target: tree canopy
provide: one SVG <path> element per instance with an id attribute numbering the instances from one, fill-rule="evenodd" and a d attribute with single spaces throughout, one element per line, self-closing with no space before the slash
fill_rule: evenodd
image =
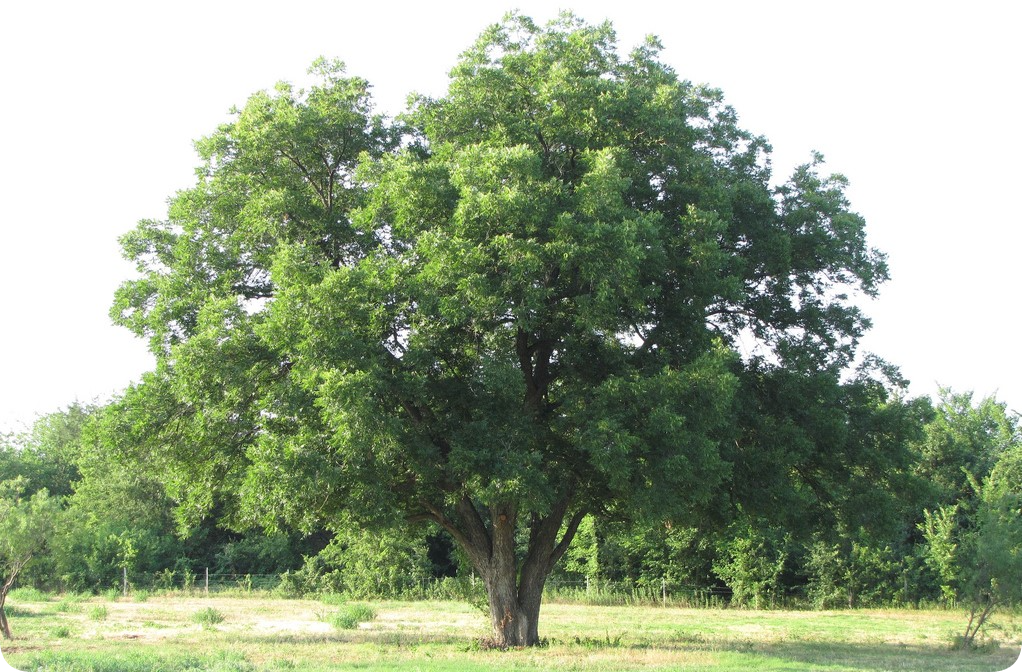
<path id="1" fill-rule="evenodd" d="M 121 242 L 141 274 L 118 290 L 113 317 L 149 341 L 159 363 L 103 420 L 106 439 L 167 473 L 183 521 L 222 507 L 236 524 L 316 526 L 324 521 L 431 521 L 452 535 L 486 584 L 497 645 L 536 644 L 542 587 L 586 515 L 693 520 L 697 513 L 794 492 L 795 499 L 832 495 L 822 473 L 865 473 L 860 464 L 883 454 L 884 426 L 855 413 L 884 406 L 884 388 L 865 376 L 842 382 L 868 322 L 854 303 L 855 294 L 873 296 L 887 275 L 884 257 L 866 244 L 863 219 L 849 209 L 842 176 L 822 176 L 819 156 L 774 187 L 766 139 L 743 130 L 719 91 L 682 80 L 661 58 L 653 37 L 623 58 L 610 24 L 590 25 L 567 13 L 545 27 L 516 14 L 487 29 L 456 63 L 445 97 L 417 99 L 398 124 L 373 113 L 367 83 L 322 60 L 313 67 L 320 83 L 304 91 L 285 84 L 255 95 L 225 124 L 196 144 L 202 159 L 197 185 L 174 196 L 165 222 L 144 221 Z M 755 482 L 748 470 L 776 456 L 779 482 Z"/>

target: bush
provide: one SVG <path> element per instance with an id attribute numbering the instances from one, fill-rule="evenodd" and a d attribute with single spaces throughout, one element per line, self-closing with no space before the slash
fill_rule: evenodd
<path id="1" fill-rule="evenodd" d="M 789 556 L 790 539 L 783 531 L 775 529 L 759 530 L 748 521 L 734 528 L 731 538 L 721 546 L 719 558 L 713 564 L 713 570 L 727 585 L 732 591 L 732 605 L 737 606 L 750 606 L 758 608 L 774 607 L 782 592 L 781 577 Z"/>
<path id="2" fill-rule="evenodd" d="M 108 611 L 106 606 L 98 605 L 90 608 L 88 615 L 91 620 L 100 621 L 106 620 L 108 616 Z"/>
<path id="3" fill-rule="evenodd" d="M 424 536 L 391 531 L 381 532 L 370 532 L 351 526 L 338 531 L 329 544 L 316 555 L 307 557 L 299 570 L 281 576 L 280 593 L 300 595 L 322 593 L 335 593 L 363 599 L 374 597 L 404 597 L 420 589 L 421 583 L 429 578 L 431 568 Z"/>
<path id="4" fill-rule="evenodd" d="M 810 545 L 805 563 L 805 570 L 808 575 L 807 594 L 813 606 L 819 609 L 832 609 L 836 607 L 881 607 L 891 604 L 895 596 L 904 591 L 899 584 L 903 581 L 905 565 L 888 545 L 871 544 L 861 532 L 848 544 L 832 544 L 819 539 Z"/>
<path id="5" fill-rule="evenodd" d="M 216 625 L 223 622 L 226 618 L 224 614 L 212 607 L 208 607 L 193 614 L 191 618 L 192 621 L 205 627 Z"/>
<path id="6" fill-rule="evenodd" d="M 336 612 L 323 619 L 334 627 L 340 629 L 354 629 L 358 627 L 360 623 L 372 621 L 376 618 L 376 611 L 369 606 L 362 604 L 351 604 L 341 608 Z"/>
<path id="7" fill-rule="evenodd" d="M 82 611 L 82 607 L 80 603 L 82 598 L 74 596 L 65 596 L 55 607 L 56 612 L 61 613 L 79 613 Z"/>
<path id="8" fill-rule="evenodd" d="M 312 570 L 311 565 L 307 564 L 297 571 L 288 570 L 280 574 L 278 586 L 272 591 L 281 597 L 289 599 L 297 599 L 309 594 L 319 593 L 319 576 Z"/>

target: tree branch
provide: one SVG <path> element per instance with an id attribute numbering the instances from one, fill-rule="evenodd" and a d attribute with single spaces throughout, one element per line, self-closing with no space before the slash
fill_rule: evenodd
<path id="1" fill-rule="evenodd" d="M 551 553 L 551 565 L 556 564 L 563 556 L 569 547 L 575 535 L 582 520 L 587 513 L 585 510 L 579 510 L 574 514 L 570 520 L 566 530 L 560 541 L 555 547 Z"/>

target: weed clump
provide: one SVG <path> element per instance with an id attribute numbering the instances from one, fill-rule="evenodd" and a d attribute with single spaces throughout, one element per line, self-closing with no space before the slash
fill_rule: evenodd
<path id="1" fill-rule="evenodd" d="M 223 613 L 212 607 L 208 607 L 199 611 L 192 615 L 192 621 L 205 627 L 209 627 L 223 622 L 227 618 Z"/>
<path id="2" fill-rule="evenodd" d="M 371 621 L 376 618 L 376 612 L 372 607 L 362 604 L 349 604 L 341 607 L 338 611 L 320 618 L 336 628 L 341 629 L 355 629 L 362 623 Z"/>

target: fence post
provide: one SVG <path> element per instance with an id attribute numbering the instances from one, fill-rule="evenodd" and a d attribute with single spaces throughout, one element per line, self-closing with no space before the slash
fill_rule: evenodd
<path id="1" fill-rule="evenodd" d="M 204 591 L 207 595 L 209 591 L 209 574 L 208 567 L 205 568 L 205 574 Z"/>
<path id="2" fill-rule="evenodd" d="M 667 604 L 666 578 L 662 578 L 662 596 L 663 604 L 666 608 Z"/>

